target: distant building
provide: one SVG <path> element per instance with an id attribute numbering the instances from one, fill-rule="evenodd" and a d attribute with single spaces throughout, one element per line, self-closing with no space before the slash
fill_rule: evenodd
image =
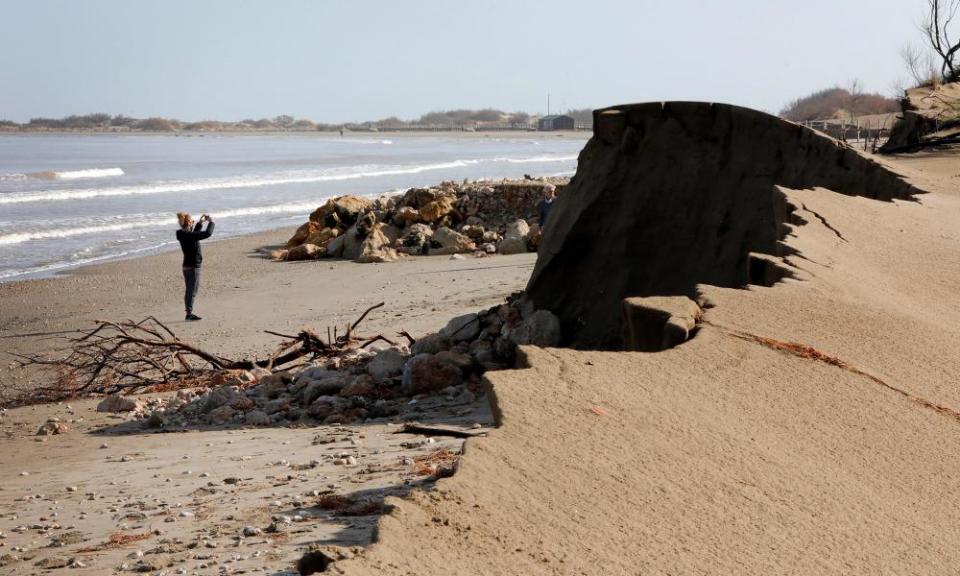
<path id="1" fill-rule="evenodd" d="M 538 120 L 537 129 L 541 131 L 568 130 L 575 130 L 575 121 L 573 117 L 565 115 L 549 115 Z"/>

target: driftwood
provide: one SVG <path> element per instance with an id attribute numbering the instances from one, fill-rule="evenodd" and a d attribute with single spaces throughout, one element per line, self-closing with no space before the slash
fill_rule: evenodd
<path id="1" fill-rule="evenodd" d="M 276 369 L 302 359 L 335 358 L 379 340 L 392 344 L 391 340 L 381 335 L 365 338 L 357 338 L 355 330 L 371 311 L 385 305 L 381 303 L 369 308 L 340 335 L 334 326 L 333 336 L 325 340 L 310 329 L 292 335 L 266 330 L 265 332 L 285 339 L 269 357 L 261 359 L 234 359 L 212 353 L 181 339 L 167 326 L 152 316 L 137 322 L 129 320 L 118 322 L 100 320 L 93 328 L 77 331 L 65 339 L 68 345 L 50 355 L 17 355 L 21 366 L 38 366 L 56 374 L 52 385 L 36 389 L 30 396 L 33 401 L 59 400 L 91 394 L 133 393 L 201 385 L 212 382 L 215 375 L 231 370 Z"/>

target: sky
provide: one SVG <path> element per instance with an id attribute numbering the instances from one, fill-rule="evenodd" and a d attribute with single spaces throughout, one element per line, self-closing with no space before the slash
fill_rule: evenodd
<path id="1" fill-rule="evenodd" d="M 776 113 L 793 98 L 857 79 L 866 90 L 892 94 L 896 79 L 907 77 L 898 53 L 905 44 L 922 44 L 918 28 L 926 0 L 483 0 L 62 0 L 0 0 L 0 119 L 14 120 L 102 112 L 138 117 L 161 116 L 185 120 L 262 118 L 285 114 L 320 122 L 364 121 L 394 116 L 409 119 L 434 110 L 493 107 L 509 111 L 546 112 L 548 92 L 552 111 L 657 100 L 699 100 L 732 103 Z"/>

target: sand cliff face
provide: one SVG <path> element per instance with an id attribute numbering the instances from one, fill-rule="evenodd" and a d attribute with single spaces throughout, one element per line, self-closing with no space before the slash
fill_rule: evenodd
<path id="1" fill-rule="evenodd" d="M 778 187 L 794 189 L 821 187 L 843 194 L 886 200 L 908 198 L 919 192 L 898 175 L 848 146 L 795 124 L 753 110 L 722 104 L 671 102 L 619 106 L 595 111 L 594 135 L 580 155 L 578 172 L 553 209 L 528 290 L 537 307 L 551 310 L 560 316 L 566 341 L 577 347 L 620 348 L 620 317 L 624 297 L 658 295 L 695 295 L 697 283 L 726 287 L 769 284 L 790 273 L 765 256 L 780 257 L 792 253 L 783 243 L 791 223 L 802 223 Z"/>

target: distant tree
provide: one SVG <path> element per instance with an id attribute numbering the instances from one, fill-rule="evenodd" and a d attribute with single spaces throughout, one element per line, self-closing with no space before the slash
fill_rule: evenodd
<path id="1" fill-rule="evenodd" d="M 568 111 L 566 114 L 574 118 L 576 126 L 592 127 L 593 117 L 593 110 L 589 108 L 583 108 L 581 109 L 576 109 Z"/>
<path id="2" fill-rule="evenodd" d="M 517 126 L 524 126 L 530 124 L 530 115 L 525 112 L 519 111 L 513 113 L 509 115 L 509 124 Z"/>
<path id="3" fill-rule="evenodd" d="M 279 126 L 284 127 L 288 127 L 292 125 L 295 120 L 292 116 L 286 115 L 277 116 L 273 119 L 273 123 Z"/>
<path id="4" fill-rule="evenodd" d="M 475 111 L 469 115 L 469 119 L 476 122 L 497 122 L 501 121 L 504 115 L 502 111 L 488 108 Z"/>
<path id="5" fill-rule="evenodd" d="M 121 114 L 113 117 L 110 121 L 110 125 L 115 127 L 130 126 L 137 122 L 137 119 L 125 116 Z"/>
<path id="6" fill-rule="evenodd" d="M 864 93 L 860 90 L 858 82 L 852 82 L 850 90 L 836 87 L 815 92 L 805 97 L 797 99 L 791 102 L 780 112 L 780 116 L 790 120 L 799 121 L 828 119 L 844 116 L 854 116 L 898 112 L 900 107 L 896 100 L 877 94 Z"/>
<path id="7" fill-rule="evenodd" d="M 139 120 L 133 124 L 133 127 L 140 130 L 149 131 L 176 131 L 179 127 L 179 121 L 157 117 L 152 117 L 143 120 Z"/>
<path id="8" fill-rule="evenodd" d="M 307 119 L 298 119 L 289 126 L 291 129 L 300 130 L 314 130 L 316 125 L 311 121 Z"/>

